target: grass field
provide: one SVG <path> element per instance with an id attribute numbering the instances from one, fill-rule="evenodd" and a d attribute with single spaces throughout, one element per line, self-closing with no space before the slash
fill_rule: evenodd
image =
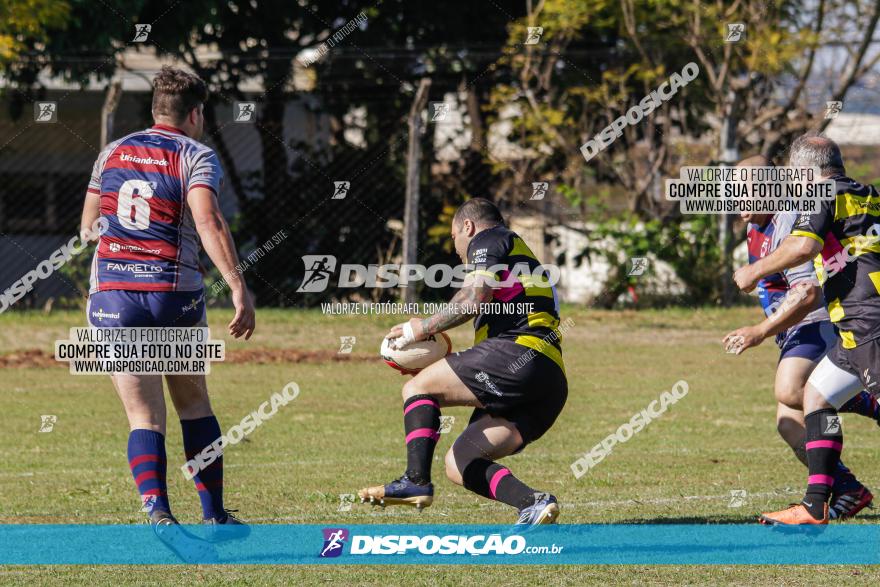
<path id="1" fill-rule="evenodd" d="M 805 473 L 775 432 L 772 381 L 777 352 L 771 340 L 739 357 L 723 354 L 719 341 L 727 331 L 758 319 L 755 308 L 618 312 L 589 311 L 571 307 L 562 312 L 576 324 L 565 336 L 564 349 L 570 388 L 568 405 L 548 435 L 506 463 L 526 482 L 558 496 L 563 508 L 561 523 L 750 523 L 758 510 L 785 505 L 800 496 Z M 452 433 L 441 436 L 435 468 L 436 504 L 421 514 L 409 509 L 373 510 L 357 503 L 350 512 L 338 512 L 339 494 L 397 477 L 403 469 L 399 387 L 404 380 L 375 357 L 381 337 L 395 318 L 322 316 L 319 312 L 268 310 L 258 313 L 258 332 L 249 343 L 226 340 L 230 364 L 215 364 L 209 380 L 215 410 L 225 430 L 291 380 L 300 384 L 300 397 L 226 453 L 226 502 L 249 521 L 259 523 L 511 523 L 515 516 L 509 507 L 489 502 L 449 483 L 442 474 L 442 456 L 470 413 L 462 408 L 443 411 L 457 418 Z M 0 385 L 5 410 L 0 432 L 0 523 L 134 523 L 142 520 L 125 456 L 127 424 L 108 377 L 69 376 L 65 365 L 48 363 L 54 340 L 82 321 L 80 313 L 28 314 L 8 312 L 0 316 Z M 51 582 L 102 584 L 181 583 L 196 579 L 215 584 L 313 583 L 455 585 L 488 578 L 497 583 L 547 584 L 877 584 L 880 572 L 870 567 L 441 567 L 325 567 L 53 567 L 0 569 L 0 584 Z M 569 464 L 682 378 L 689 383 L 689 394 L 580 480 L 574 478 Z M 880 435 L 874 423 L 849 415 L 845 462 L 871 487 L 880 487 Z M 169 417 L 169 491 L 176 515 L 185 523 L 196 523 L 200 516 L 196 492 L 176 469 L 183 462 L 180 431 Z M 335 360 L 340 335 L 358 337 L 350 360 Z M 230 310 L 213 310 L 210 321 L 215 338 L 223 332 Z M 469 346 L 471 331 L 465 325 L 452 333 L 456 349 Z M 58 416 L 52 433 L 38 433 L 41 414 Z M 731 507 L 731 490 L 746 490 L 748 497 L 743 507 Z M 878 523 L 877 515 L 869 513 L 850 523 Z M 327 351 L 307 356 L 297 351 Z"/>

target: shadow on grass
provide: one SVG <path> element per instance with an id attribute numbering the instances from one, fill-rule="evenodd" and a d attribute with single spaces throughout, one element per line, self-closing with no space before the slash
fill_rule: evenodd
<path id="1" fill-rule="evenodd" d="M 745 524 L 758 524 L 759 511 L 752 514 L 745 514 L 738 516 L 698 516 L 676 517 L 663 517 L 630 519 L 615 521 L 614 524 L 633 524 L 631 525 L 668 524 L 722 525 Z M 857 515 L 856 519 L 864 522 L 877 523 L 880 519 L 880 513 L 873 513 L 869 514 L 861 513 Z M 831 524 L 842 523 L 846 523 L 832 521 Z"/>
<path id="2" fill-rule="evenodd" d="M 758 513 L 752 514 L 745 514 L 741 516 L 703 516 L 669 517 L 641 518 L 623 520 L 614 522 L 616 524 L 648 525 L 653 524 L 666 524 L 671 525 L 676 524 L 683 525 L 687 524 L 694 525 L 710 525 L 757 524 Z"/>

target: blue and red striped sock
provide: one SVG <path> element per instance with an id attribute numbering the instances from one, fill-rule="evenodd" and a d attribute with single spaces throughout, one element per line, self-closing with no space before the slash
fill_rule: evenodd
<path id="1" fill-rule="evenodd" d="M 218 518 L 223 519 L 226 515 L 223 504 L 223 456 L 218 456 L 211 464 L 199 471 L 193 478 L 202 506 L 204 519 Z M 204 449 L 216 441 L 222 434 L 220 426 L 214 415 L 197 419 L 180 421 L 182 432 L 185 455 L 187 460 L 191 460 Z"/>
<path id="2" fill-rule="evenodd" d="M 843 405 L 839 411 L 842 412 L 855 413 L 872 419 L 880 423 L 880 405 L 875 397 L 866 391 L 862 391 Z"/>
<path id="3" fill-rule="evenodd" d="M 143 502 L 149 511 L 156 509 L 171 512 L 167 494 L 166 476 L 167 472 L 167 461 L 165 447 L 165 438 L 161 433 L 145 429 L 135 429 L 130 432 L 128 443 L 128 458 L 131 471 Z"/>

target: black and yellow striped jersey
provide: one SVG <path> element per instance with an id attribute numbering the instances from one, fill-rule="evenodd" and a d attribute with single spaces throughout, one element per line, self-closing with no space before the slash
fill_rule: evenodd
<path id="1" fill-rule="evenodd" d="M 475 344 L 492 337 L 508 338 L 519 344 L 533 349 L 549 357 L 564 370 L 561 352 L 561 336 L 558 328 L 560 323 L 558 298 L 555 286 L 548 279 L 548 275 L 540 269 L 541 263 L 520 236 L 501 224 L 476 234 L 468 246 L 468 264 L 473 273 L 487 277 L 495 282 L 492 300 L 474 320 Z"/>
<path id="2" fill-rule="evenodd" d="M 880 230 L 880 195 L 874 187 L 861 184 L 843 175 L 830 178 L 836 182 L 836 199 L 822 201 L 818 212 L 800 215 L 790 235 L 812 238 L 824 246 L 816 263 L 831 321 L 838 327 L 843 348 L 850 349 L 880 336 L 880 239 L 877 235 Z"/>

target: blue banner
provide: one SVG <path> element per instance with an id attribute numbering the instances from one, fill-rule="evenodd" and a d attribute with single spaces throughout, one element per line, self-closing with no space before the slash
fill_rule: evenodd
<path id="1" fill-rule="evenodd" d="M 161 537 L 146 525 L 0 525 L 0 564 L 179 564 L 183 562 L 205 564 L 659 564 L 744 565 L 767 564 L 880 564 L 880 525 L 839 524 L 822 527 L 768 527 L 756 525 L 669 525 L 556 525 L 524 529 L 505 526 L 454 525 L 253 525 L 246 537 L 240 528 L 222 528 L 220 535 L 212 535 L 206 526 L 180 526 L 163 529 Z"/>

